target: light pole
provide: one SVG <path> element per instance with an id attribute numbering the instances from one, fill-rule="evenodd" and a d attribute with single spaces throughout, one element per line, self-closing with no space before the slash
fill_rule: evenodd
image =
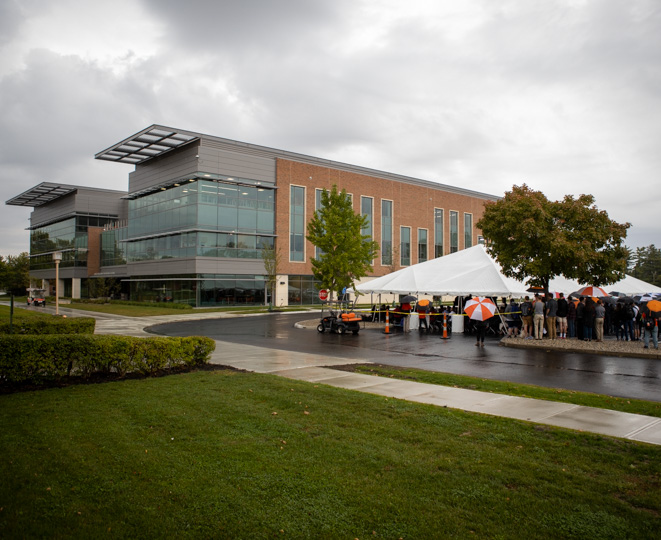
<path id="1" fill-rule="evenodd" d="M 59 264 L 62 258 L 62 252 L 53 252 L 53 259 L 55 262 L 55 278 L 56 282 L 55 287 L 56 290 L 55 295 L 56 316 L 59 315 Z"/>

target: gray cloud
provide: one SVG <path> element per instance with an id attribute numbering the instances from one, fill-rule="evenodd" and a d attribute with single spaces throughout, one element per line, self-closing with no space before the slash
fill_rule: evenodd
<path id="1" fill-rule="evenodd" d="M 43 180 L 126 189 L 129 167 L 95 161 L 93 154 L 154 122 L 500 194 L 523 181 L 555 198 L 589 191 L 614 219 L 635 222 L 630 238 L 647 245 L 660 228 L 648 227 L 639 217 L 652 209 L 661 157 L 661 10 L 654 0 L 527 2 L 523 0 L 392 4 L 367 1 L 307 2 L 303 0 L 276 2 L 241 1 L 187 2 L 144 0 L 136 5 L 148 31 L 136 34 L 130 26 L 112 46 L 112 53 L 95 51 L 108 40 L 103 9 L 84 4 L 89 13 L 98 8 L 98 21 L 85 19 L 88 41 L 94 37 L 88 26 L 98 24 L 99 42 L 58 49 L 57 43 L 31 44 L 39 29 L 36 13 L 55 16 L 44 3 L 4 2 L 0 8 L 1 51 L 20 51 L 20 67 L 0 70 L 0 194 L 6 199 Z M 65 8 L 73 13 L 77 0 L 67 0 Z"/>

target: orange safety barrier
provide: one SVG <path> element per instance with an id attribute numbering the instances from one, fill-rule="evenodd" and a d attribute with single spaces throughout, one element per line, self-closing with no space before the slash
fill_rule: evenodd
<path id="1" fill-rule="evenodd" d="M 387 334 L 389 334 L 390 333 L 389 328 L 389 310 L 386 310 L 386 316 L 384 333 Z"/>
<path id="2" fill-rule="evenodd" d="M 443 315 L 443 334 L 442 339 L 448 339 L 447 326 L 447 315 L 445 312 Z"/>

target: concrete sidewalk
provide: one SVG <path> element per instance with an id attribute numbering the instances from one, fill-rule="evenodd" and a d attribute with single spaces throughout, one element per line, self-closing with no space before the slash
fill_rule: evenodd
<path id="1" fill-rule="evenodd" d="M 217 347 L 210 362 L 260 373 L 268 373 L 294 379 L 416 402 L 429 404 L 589 432 L 653 444 L 661 445 L 661 418 L 653 417 L 562 403 L 510 396 L 353 373 L 328 368 L 330 366 L 347 365 L 346 359 L 342 359 L 221 342 L 217 342 Z"/>
<path id="2" fill-rule="evenodd" d="M 322 384 L 394 398 L 566 428 L 653 444 L 661 446 L 661 418 L 640 415 L 549 401 L 531 399 L 379 377 L 331 369 L 330 366 L 347 365 L 347 359 L 216 341 L 217 345 L 210 362 L 259 373 L 266 373 L 303 381 Z M 144 328 L 157 324 L 200 319 L 218 319 L 238 316 L 234 314 L 224 315 L 220 313 L 188 314 L 133 319 L 126 317 L 100 315 L 97 320 L 97 333 L 140 336 L 145 337 L 150 335 Z"/>

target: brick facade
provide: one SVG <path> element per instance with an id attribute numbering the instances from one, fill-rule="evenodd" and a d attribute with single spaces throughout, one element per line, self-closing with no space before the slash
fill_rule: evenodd
<path id="1" fill-rule="evenodd" d="M 450 247 L 450 211 L 458 211 L 458 249 L 464 249 L 464 214 L 468 213 L 473 215 L 472 245 L 478 244 L 479 231 L 474 225 L 482 217 L 484 202 L 497 198 L 457 193 L 445 190 L 441 185 L 429 187 L 361 174 L 278 158 L 276 170 L 276 184 L 278 188 L 276 211 L 276 222 L 277 244 L 282 256 L 280 271 L 284 274 L 312 274 L 309 258 L 314 255 L 314 246 L 306 240 L 305 262 L 289 262 L 290 185 L 302 186 L 306 188 L 305 220 L 307 224 L 315 211 L 316 189 L 330 189 L 335 185 L 353 195 L 353 208 L 356 213 L 360 212 L 360 197 L 365 196 L 373 198 L 373 226 L 374 240 L 379 244 L 381 240 L 381 200 L 393 200 L 393 246 L 400 246 L 400 226 L 411 227 L 411 264 L 418 264 L 418 229 L 427 229 L 428 259 L 434 258 L 434 209 L 439 208 L 444 210 L 444 254 L 448 254 Z M 379 255 L 373 265 L 373 276 L 381 276 L 391 271 L 391 267 L 382 265 Z M 401 267 L 397 259 L 397 268 Z"/>

